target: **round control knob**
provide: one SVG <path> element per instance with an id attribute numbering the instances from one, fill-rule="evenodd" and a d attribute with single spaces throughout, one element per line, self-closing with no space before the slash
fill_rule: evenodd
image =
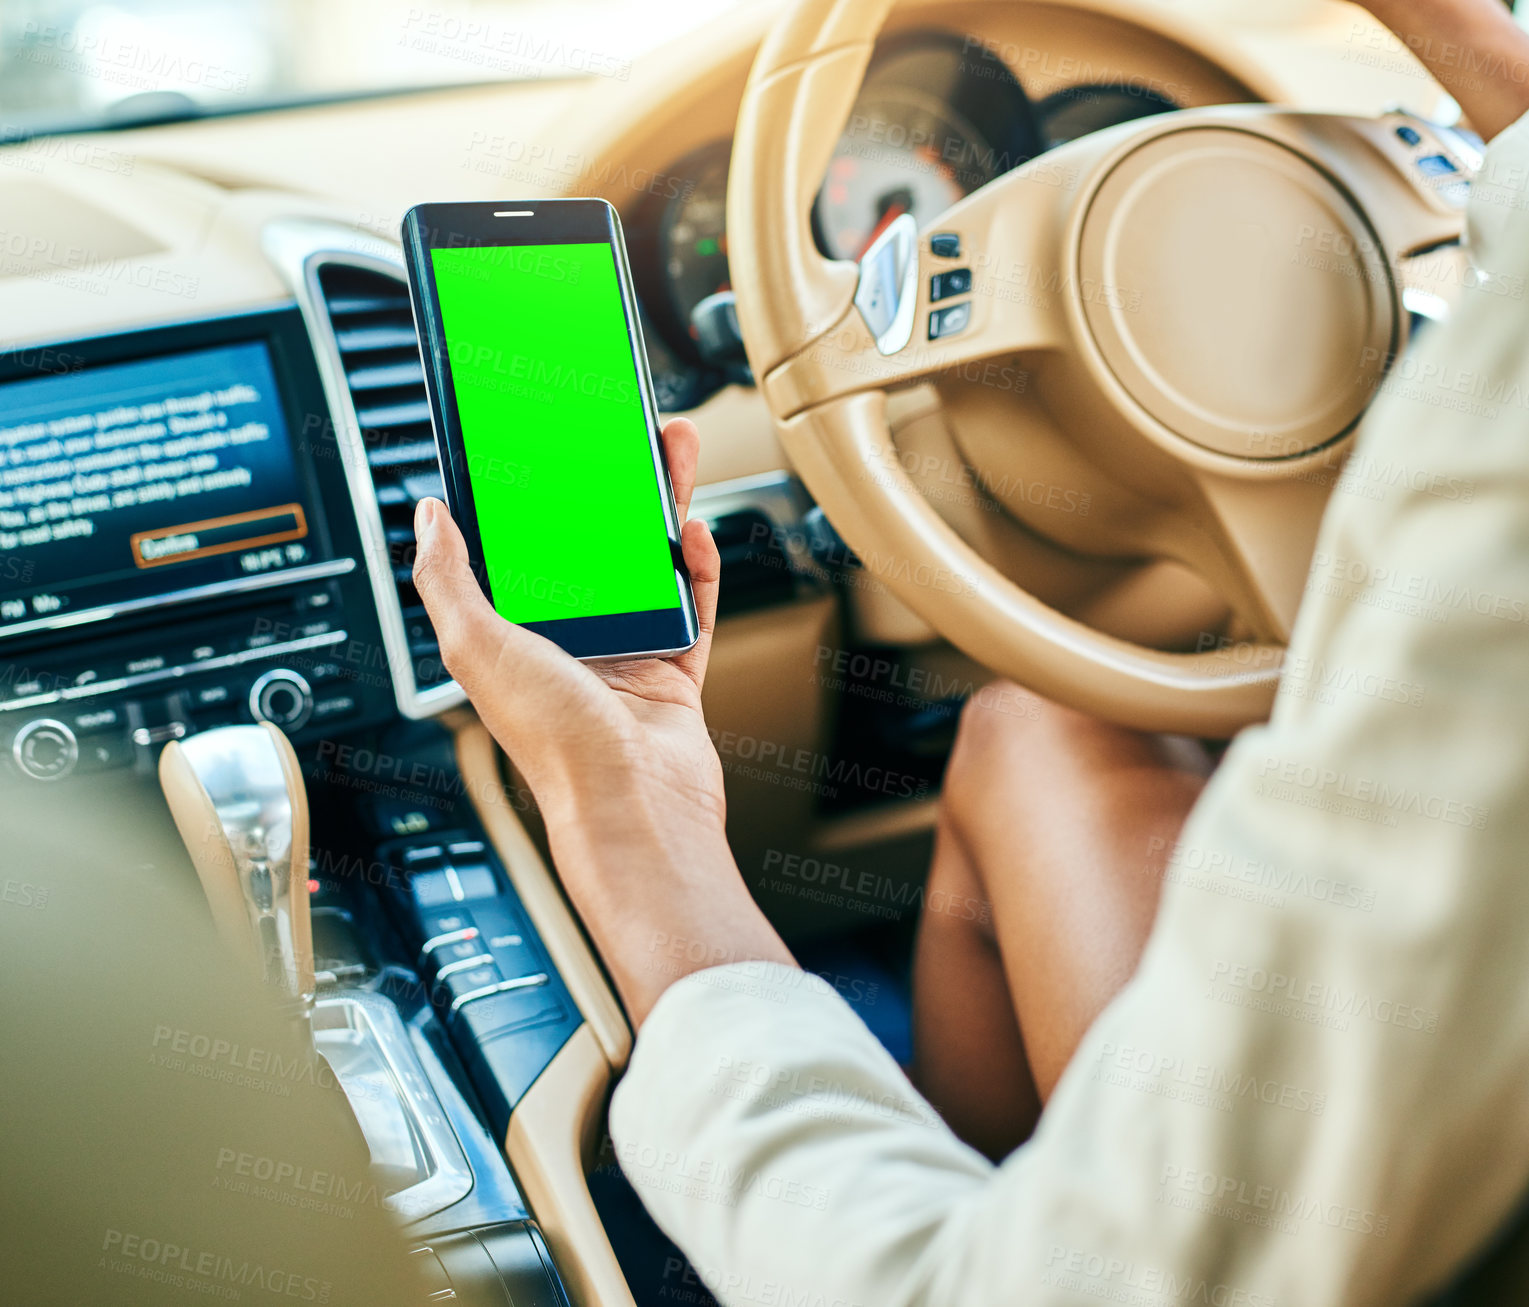
<path id="1" fill-rule="evenodd" d="M 296 672 L 288 669 L 276 669 L 262 674 L 252 685 L 249 695 L 249 708 L 256 720 L 269 722 L 285 731 L 299 730 L 308 722 L 313 710 L 313 698 L 311 689 L 306 679 Z"/>
<path id="2" fill-rule="evenodd" d="M 72 730 L 61 722 L 51 719 L 37 719 L 26 724 L 17 732 L 12 744 L 12 756 L 23 773 L 35 780 L 48 781 L 63 779 L 74 771 L 79 757 L 78 742 Z"/>

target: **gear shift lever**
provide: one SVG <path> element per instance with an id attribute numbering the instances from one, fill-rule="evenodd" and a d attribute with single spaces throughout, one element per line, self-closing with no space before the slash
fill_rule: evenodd
<path id="1" fill-rule="evenodd" d="M 393 1001 L 362 988 L 336 989 L 333 976 L 325 972 L 326 997 L 316 1002 L 308 876 L 309 815 L 303 780 L 291 743 L 275 725 L 264 724 L 213 729 L 165 746 L 158 770 L 168 805 L 200 878 L 220 934 L 234 956 L 279 989 L 293 1005 L 301 1029 L 309 1036 L 316 1060 L 326 1065 L 344 1092 L 391 1208 L 412 1220 L 457 1203 L 473 1186 L 472 1170 Z"/>
<path id="2" fill-rule="evenodd" d="M 308 807 L 302 776 L 291 743 L 275 725 L 264 723 L 220 728 L 167 744 L 160 758 L 159 775 L 168 805 L 200 878 L 220 934 L 233 952 L 296 1003 L 301 1021 L 312 1013 L 315 985 L 308 883 Z"/>

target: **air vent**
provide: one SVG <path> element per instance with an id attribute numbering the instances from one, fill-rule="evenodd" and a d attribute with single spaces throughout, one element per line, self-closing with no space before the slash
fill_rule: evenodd
<path id="1" fill-rule="evenodd" d="M 439 647 L 411 578 L 415 549 L 412 520 L 419 498 L 442 495 L 442 484 L 434 442 L 422 365 L 405 282 L 387 274 L 334 262 L 320 267 L 317 276 L 371 471 L 415 680 L 421 693 L 450 681 L 439 658 Z"/>

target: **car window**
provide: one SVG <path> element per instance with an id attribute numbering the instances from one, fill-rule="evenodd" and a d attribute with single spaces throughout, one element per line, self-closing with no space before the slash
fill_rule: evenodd
<path id="1" fill-rule="evenodd" d="M 0 0 L 0 138 L 168 118 L 278 103 L 470 82 L 585 77 L 627 78 L 638 54 L 732 7 L 740 0 L 113 0 Z"/>

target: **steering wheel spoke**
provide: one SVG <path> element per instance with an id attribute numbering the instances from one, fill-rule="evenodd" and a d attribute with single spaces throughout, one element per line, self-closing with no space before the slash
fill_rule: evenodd
<path id="1" fill-rule="evenodd" d="M 1278 646 L 1287 643 L 1308 582 L 1310 560 L 1320 523 L 1337 476 L 1337 462 L 1312 462 L 1298 475 L 1259 480 L 1202 472 L 1195 478 L 1202 506 L 1199 531 L 1180 530 L 1173 537 L 1173 556 L 1199 573 L 1230 605 L 1245 629 Z"/>
<path id="2" fill-rule="evenodd" d="M 1073 288 L 1068 273 L 1058 271 L 1064 228 L 1078 183 L 1102 148 L 1098 139 L 1086 138 L 1024 164 L 973 192 L 932 221 L 921 235 L 909 214 L 889 223 L 858 261 L 855 300 L 835 323 L 764 376 L 762 383 L 773 410 L 784 417 L 843 396 L 943 379 L 992 382 L 1015 356 L 1064 349 L 1070 336 L 1065 303 Z"/>

